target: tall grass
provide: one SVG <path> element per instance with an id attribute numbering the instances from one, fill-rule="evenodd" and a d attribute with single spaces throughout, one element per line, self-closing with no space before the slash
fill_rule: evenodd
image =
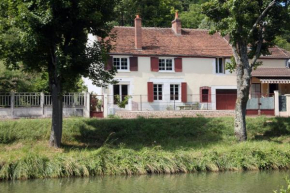
<path id="1" fill-rule="evenodd" d="M 290 149 L 289 140 L 290 123 L 289 119 L 270 119 L 263 117 L 256 119 L 248 119 L 249 141 L 244 143 L 236 143 L 233 133 L 233 118 L 204 118 L 163 119 L 107 120 L 85 119 L 66 119 L 64 123 L 63 140 L 63 148 L 59 150 L 48 147 L 48 141 L 50 130 L 50 120 L 28 120 L 6 121 L 0 122 L 0 180 L 58 177 L 108 175 L 123 175 L 172 173 L 206 171 L 244 170 L 285 169 L 290 168 Z"/>

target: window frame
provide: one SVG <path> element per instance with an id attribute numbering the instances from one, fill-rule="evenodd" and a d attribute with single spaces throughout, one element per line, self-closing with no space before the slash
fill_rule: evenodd
<path id="1" fill-rule="evenodd" d="M 113 56 L 112 66 L 117 69 L 117 72 L 130 72 L 130 58 L 127 56 Z M 122 59 L 125 59 L 123 58 L 127 59 L 127 69 L 121 69 L 122 65 Z M 119 59 L 119 63 L 120 69 L 116 68 L 114 64 L 115 64 L 114 59 L 118 59 L 117 58 Z"/>
<path id="2" fill-rule="evenodd" d="M 113 104 L 117 105 L 116 104 L 118 103 L 115 102 L 115 98 L 116 94 L 114 92 L 114 86 L 119 86 L 119 94 L 118 94 L 120 97 L 120 101 L 124 101 L 123 100 L 125 96 L 129 96 L 129 85 L 127 84 L 117 84 L 113 85 Z M 124 95 L 123 97 L 122 92 L 122 86 L 127 86 L 127 95 Z"/>
<path id="3" fill-rule="evenodd" d="M 177 83 L 171 83 L 169 84 L 169 88 L 170 98 L 169 96 L 170 101 L 180 101 L 181 99 L 181 84 Z M 179 98 L 175 99 L 173 99 L 175 98 L 171 99 L 171 88 L 172 84 L 174 86 L 173 90 L 174 94 L 174 97 L 176 95 L 175 92 L 175 90 L 176 92 L 175 87 L 178 86 L 178 90 L 177 93 L 178 91 L 177 97 Z"/>
<path id="4" fill-rule="evenodd" d="M 211 101 L 212 94 L 211 96 L 211 88 L 206 86 L 204 87 L 200 87 L 200 103 L 211 103 L 212 99 Z M 203 94 L 204 89 L 205 90 L 207 90 L 207 94 Z M 207 95 L 206 100 L 203 100 L 206 98 L 202 95 Z"/>
<path id="5" fill-rule="evenodd" d="M 225 74 L 225 58 L 216 58 L 215 61 L 215 74 Z M 221 65 L 222 69 L 222 72 L 220 72 L 220 59 L 222 61 Z"/>
<path id="6" fill-rule="evenodd" d="M 153 83 L 153 101 L 162 101 L 164 100 L 164 85 L 160 83 Z M 161 86 L 161 100 L 159 98 L 160 94 L 159 96 L 159 87 L 157 86 L 157 95 L 155 95 L 155 93 L 154 89 L 155 85 L 162 85 Z M 155 96 L 157 96 L 157 99 L 155 99 Z"/>
<path id="7" fill-rule="evenodd" d="M 175 67 L 174 58 L 168 57 L 159 57 L 158 60 L 158 72 L 175 72 Z M 171 60 L 172 64 L 171 62 L 172 66 L 172 69 L 171 70 L 167 70 L 167 64 L 166 66 L 167 62 L 166 62 L 167 60 Z M 165 60 L 165 64 L 164 65 L 165 70 L 160 70 L 160 60 Z"/>

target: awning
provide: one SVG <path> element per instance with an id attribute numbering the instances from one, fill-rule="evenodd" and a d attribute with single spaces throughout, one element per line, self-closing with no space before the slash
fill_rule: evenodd
<path id="1" fill-rule="evenodd" d="M 290 84 L 290 79 L 260 79 L 261 83 L 267 83 L 270 84 L 268 83 L 273 84 Z"/>

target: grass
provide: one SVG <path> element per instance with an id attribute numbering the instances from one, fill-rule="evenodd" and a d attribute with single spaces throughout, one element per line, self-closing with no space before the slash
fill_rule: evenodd
<path id="1" fill-rule="evenodd" d="M 63 145 L 61 149 L 55 149 L 48 146 L 51 122 L 49 119 L 32 119 L 8 120 L 0 122 L 0 180 L 67 177 L 74 176 L 117 175 L 149 174 L 154 173 L 172 173 L 206 171 L 245 170 L 286 169 L 290 168 L 290 118 L 269 118 L 263 117 L 247 119 L 248 134 L 249 140 L 244 143 L 236 142 L 233 132 L 233 118 L 210 118 L 198 117 L 196 118 L 164 119 L 148 119 L 140 118 L 132 120 L 110 119 L 105 120 L 74 118 L 64 119 L 63 138 Z"/>

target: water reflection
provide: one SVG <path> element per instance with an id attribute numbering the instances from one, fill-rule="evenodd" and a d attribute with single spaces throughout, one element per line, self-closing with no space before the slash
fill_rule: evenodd
<path id="1" fill-rule="evenodd" d="M 284 177 L 290 176 L 290 171 L 266 171 L 264 172 L 235 172 L 213 173 L 200 173 L 188 174 L 166 175 L 159 175 L 129 176 L 112 176 L 85 178 L 53 179 L 30 180 L 26 181 L 2 182 L 0 184 L 0 192 L 7 193 L 88 193 L 101 193 L 105 192 L 112 193 L 143 193 L 147 192 L 154 193 L 222 193 L 272 193 L 274 189 L 278 189 L 281 185 L 285 185 Z"/>

